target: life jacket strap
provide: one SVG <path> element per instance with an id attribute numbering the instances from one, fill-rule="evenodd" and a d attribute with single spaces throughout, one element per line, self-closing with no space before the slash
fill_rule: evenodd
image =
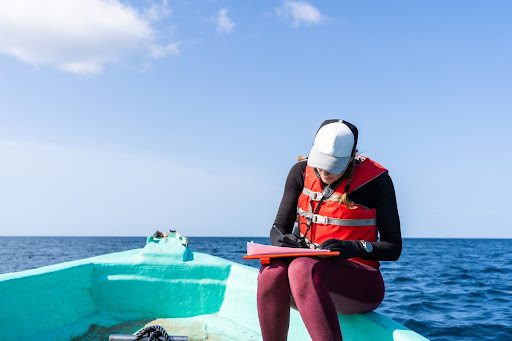
<path id="1" fill-rule="evenodd" d="M 304 187 L 302 191 L 302 193 L 309 197 L 311 201 L 319 201 L 321 200 L 323 196 L 321 192 L 315 192 L 305 187 Z"/>
<path id="2" fill-rule="evenodd" d="M 324 198 L 322 192 L 316 192 L 304 187 L 302 191 L 302 193 L 310 198 L 310 201 L 321 201 L 323 198 L 323 201 L 338 201 L 340 197 L 339 194 L 335 193 L 329 197 L 328 198 Z"/>
<path id="3" fill-rule="evenodd" d="M 305 211 L 298 206 L 298 214 L 301 216 L 311 220 L 312 223 L 327 225 L 346 226 L 369 226 L 376 225 L 376 219 L 341 219 L 324 216 Z"/>

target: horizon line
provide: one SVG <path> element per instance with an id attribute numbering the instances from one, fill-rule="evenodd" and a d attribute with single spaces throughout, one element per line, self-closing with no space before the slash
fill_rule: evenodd
<path id="1" fill-rule="evenodd" d="M 39 237 L 46 238 L 44 237 L 53 238 L 57 237 L 72 238 L 146 238 L 150 236 L 128 235 L 0 235 L 0 238 L 9 237 L 18 237 L 22 238 Z M 465 237 L 449 236 L 445 237 L 441 236 L 406 236 L 401 239 L 512 239 L 512 237 L 505 237 L 487 236 L 483 237 L 479 236 L 469 236 Z M 189 235 L 184 237 L 199 238 L 270 238 L 267 236 L 227 236 L 219 235 L 215 236 L 203 235 Z"/>

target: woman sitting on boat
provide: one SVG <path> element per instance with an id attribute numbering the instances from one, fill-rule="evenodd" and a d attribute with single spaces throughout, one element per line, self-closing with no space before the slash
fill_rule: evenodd
<path id="1" fill-rule="evenodd" d="M 303 257 L 292 259 L 275 259 L 268 265 L 263 265 L 259 271 L 257 296 L 258 314 L 263 340 L 287 340 L 291 303 L 296 306 L 313 341 L 343 340 L 337 315 L 369 312 L 378 307 L 384 296 L 384 284 L 379 268 L 379 261 L 394 261 L 399 258 L 402 246 L 400 224 L 393 183 L 386 169 L 371 159 L 357 154 L 358 129 L 353 125 L 343 120 L 327 120 L 320 126 L 307 160 L 300 161 L 292 167 L 287 178 L 283 197 L 270 235 L 274 246 L 301 247 L 327 249 L 340 252 L 339 256 L 331 258 Z M 299 226 L 298 232 L 292 233 L 296 220 Z"/>

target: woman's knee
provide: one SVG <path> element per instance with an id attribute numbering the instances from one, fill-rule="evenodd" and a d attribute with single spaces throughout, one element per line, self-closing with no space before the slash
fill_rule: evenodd
<path id="1" fill-rule="evenodd" d="M 288 262 L 281 262 L 277 261 L 270 264 L 261 266 L 258 276 L 258 291 L 262 293 L 267 291 L 274 290 L 280 286 L 286 287 L 288 289 L 289 285 L 288 280 Z"/>
<path id="2" fill-rule="evenodd" d="M 316 276 L 315 266 L 320 262 L 316 259 L 308 257 L 298 257 L 291 262 L 288 268 L 288 275 L 291 288 L 301 289 L 308 285 L 310 285 L 313 281 L 314 276 Z"/>

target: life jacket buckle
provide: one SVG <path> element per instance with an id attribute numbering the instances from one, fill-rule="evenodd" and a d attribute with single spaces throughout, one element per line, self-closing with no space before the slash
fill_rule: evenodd
<path id="1" fill-rule="evenodd" d="M 328 218 L 324 216 L 314 215 L 312 221 L 315 223 L 320 224 L 324 224 L 324 225 L 328 223 Z"/>
<path id="2" fill-rule="evenodd" d="M 310 198 L 311 196 L 311 200 L 316 201 L 320 201 L 322 197 L 322 193 L 312 192 Z"/>

